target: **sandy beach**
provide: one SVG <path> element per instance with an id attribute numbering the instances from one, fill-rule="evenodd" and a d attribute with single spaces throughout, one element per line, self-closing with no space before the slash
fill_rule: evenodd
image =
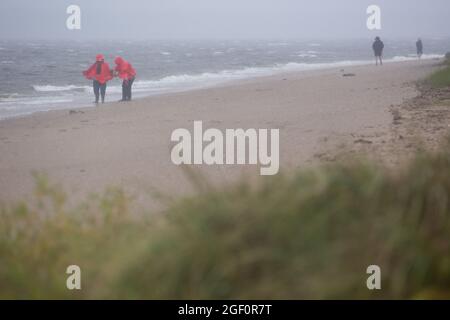
<path id="1" fill-rule="evenodd" d="M 230 128 L 280 129 L 280 172 L 327 161 L 334 161 L 340 153 L 355 154 L 361 149 L 371 148 L 367 154 L 393 164 L 399 162 L 392 151 L 397 148 L 392 136 L 399 133 L 392 118 L 399 117 L 394 108 L 418 96 L 415 82 L 424 78 L 437 68 L 438 60 L 387 63 L 383 67 L 365 66 L 281 74 L 269 77 L 256 78 L 211 88 L 149 97 L 128 103 L 109 103 L 97 107 L 38 113 L 26 117 L 0 121 L 0 202 L 7 203 L 29 198 L 33 192 L 34 185 L 33 172 L 43 173 L 77 197 L 103 190 L 109 186 L 119 186 L 141 198 L 147 189 L 155 188 L 170 195 L 183 194 L 191 189 L 185 171 L 171 162 L 170 153 L 173 144 L 170 140 L 171 132 L 178 128 L 192 129 L 194 120 L 202 120 L 204 127 L 223 129 Z M 256 166 L 200 166 L 195 169 L 216 184 L 229 183 L 244 174 L 254 178 L 260 173 Z"/>

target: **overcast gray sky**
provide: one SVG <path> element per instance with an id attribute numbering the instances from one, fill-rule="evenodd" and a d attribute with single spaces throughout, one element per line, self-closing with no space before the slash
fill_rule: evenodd
<path id="1" fill-rule="evenodd" d="M 319 38 L 359 38 L 373 36 L 374 32 L 366 29 L 366 10 L 369 4 L 378 4 L 382 10 L 382 31 L 376 33 L 386 37 L 437 37 L 450 36 L 450 0 L 444 0 L 208 0 L 0 0 L 0 39 L 29 38 L 42 39 L 57 38 L 72 39 L 123 38 L 136 39 L 205 39 L 288 38 L 306 39 Z M 66 9 L 69 4 L 78 4 L 82 11 L 82 29 L 78 31 L 67 31 L 65 24 L 67 18 Z"/>

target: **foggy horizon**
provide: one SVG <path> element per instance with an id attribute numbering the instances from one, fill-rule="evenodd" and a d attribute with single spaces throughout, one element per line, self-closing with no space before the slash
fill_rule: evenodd
<path id="1" fill-rule="evenodd" d="M 418 37 L 427 38 L 450 38 L 450 2 L 445 0 L 411 0 L 387 1 L 347 0 L 338 3 L 332 0 L 310 1 L 280 0 L 247 0 L 242 3 L 236 0 L 221 1 L 201 0 L 192 0 L 188 2 L 180 0 L 131 0 L 124 4 L 118 0 L 98 0 L 94 2 L 85 0 L 71 1 L 64 0 L 56 2 L 49 0 L 32 1 L 28 0 L 3 0 L 0 4 L 0 40 L 57 40 L 80 41 L 109 40 L 194 40 L 313 40 L 368 39 L 378 35 L 384 38 L 413 39 Z M 378 4 L 381 8 L 382 29 L 370 31 L 366 26 L 367 15 L 366 10 L 370 4 Z M 73 3 L 81 7 L 81 30 L 67 30 L 66 25 L 67 14 L 66 8 Z"/>

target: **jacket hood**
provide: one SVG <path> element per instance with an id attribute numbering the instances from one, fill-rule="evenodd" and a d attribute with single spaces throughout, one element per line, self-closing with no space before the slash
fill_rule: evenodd
<path id="1" fill-rule="evenodd" d="M 121 57 L 116 57 L 115 62 L 117 65 L 120 65 L 124 63 L 124 59 Z"/>

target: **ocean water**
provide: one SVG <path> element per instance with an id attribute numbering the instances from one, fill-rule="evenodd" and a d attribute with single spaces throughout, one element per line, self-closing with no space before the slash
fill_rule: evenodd
<path id="1" fill-rule="evenodd" d="M 333 41 L 164 41 L 140 41 L 128 42 L 120 41 L 86 42 L 0 41 L 0 119 L 24 115 L 36 112 L 77 107 L 93 107 L 92 82 L 83 78 L 82 72 L 92 64 L 97 53 L 103 53 L 112 69 L 115 56 L 120 55 L 132 63 L 138 74 L 137 78 L 133 87 L 134 97 L 141 97 L 170 92 L 182 91 L 217 85 L 225 82 L 247 78 L 274 74 L 287 71 L 298 71 L 372 63 L 371 39 L 361 40 Z M 415 40 L 397 40 L 385 39 L 385 59 L 389 61 L 415 60 Z M 426 59 L 442 57 L 450 48 L 450 39 L 424 39 Z M 108 83 L 106 101 L 118 101 L 121 96 L 121 82 L 116 79 Z"/>

